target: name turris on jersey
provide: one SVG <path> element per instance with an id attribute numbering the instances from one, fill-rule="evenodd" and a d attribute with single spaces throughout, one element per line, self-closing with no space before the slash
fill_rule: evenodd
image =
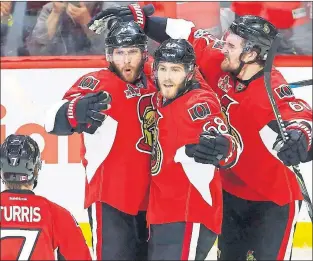
<path id="1" fill-rule="evenodd" d="M 41 220 L 40 208 L 38 207 L 18 206 L 0 206 L 0 220 L 3 221 L 3 220 L 9 222 L 40 222 Z"/>

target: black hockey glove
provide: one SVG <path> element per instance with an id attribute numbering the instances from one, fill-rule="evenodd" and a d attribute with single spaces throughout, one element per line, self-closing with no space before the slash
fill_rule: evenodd
<path id="1" fill-rule="evenodd" d="M 154 12 L 154 6 L 151 4 L 144 6 L 142 9 L 138 4 L 134 3 L 127 6 L 123 6 L 111 7 L 106 9 L 95 15 L 92 19 L 88 24 L 88 28 L 98 34 L 100 34 L 104 31 L 111 28 L 113 24 L 117 21 L 125 22 L 134 21 L 138 23 L 144 30 L 145 27 L 146 17 L 151 16 Z"/>
<path id="2" fill-rule="evenodd" d="M 234 165 L 236 161 L 237 157 L 237 144 L 235 140 L 231 135 L 225 134 L 218 134 L 203 132 L 200 136 L 199 144 L 191 145 L 186 145 L 186 155 L 194 158 L 196 162 L 204 164 L 211 164 L 217 167 L 222 168 L 228 168 Z"/>
<path id="3" fill-rule="evenodd" d="M 71 126 L 75 129 L 79 125 L 83 124 L 88 127 L 92 126 L 93 128 L 97 128 L 101 126 L 106 117 L 106 116 L 102 111 L 106 110 L 110 108 L 111 96 L 106 92 L 99 92 L 97 93 L 91 93 L 84 96 L 78 96 L 69 102 L 67 113 L 68 120 Z M 79 129 L 83 127 L 80 126 Z M 81 131 L 86 131 L 85 129 Z"/>
<path id="4" fill-rule="evenodd" d="M 277 155 L 280 160 L 287 166 L 297 165 L 301 162 L 306 162 L 308 157 L 308 151 L 310 150 L 312 139 L 311 130 L 303 124 L 294 124 L 287 126 L 286 131 L 288 136 L 288 140 L 284 143 L 280 135 L 277 138 L 273 146 L 274 150 L 278 151 Z"/>

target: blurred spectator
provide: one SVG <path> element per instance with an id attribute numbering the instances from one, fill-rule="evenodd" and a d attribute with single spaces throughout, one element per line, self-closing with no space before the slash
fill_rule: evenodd
<path id="1" fill-rule="evenodd" d="M 283 2 L 266 2 L 233 2 L 231 7 L 236 15 L 244 15 L 248 14 L 260 16 L 268 20 L 278 28 L 283 37 L 280 47 L 278 51 L 285 54 L 301 54 L 312 55 L 312 16 L 311 14 L 312 2 L 302 2 L 298 1 L 290 2 L 285 2 L 281 4 Z"/>
<path id="2" fill-rule="evenodd" d="M 100 11 L 103 2 L 85 2 L 50 2 L 43 6 L 34 29 L 27 43 L 28 49 L 31 55 L 75 55 L 98 54 L 103 54 L 103 47 L 104 36 L 95 34 L 87 28 L 87 24 L 93 15 Z"/>
<path id="3" fill-rule="evenodd" d="M 1 19 L 1 24 L 9 24 L 12 19 L 11 11 L 12 9 L 12 2 L 0 2 Z"/>
<path id="4" fill-rule="evenodd" d="M 4 47 L 6 42 L 6 38 L 8 31 L 9 28 L 13 25 L 12 6 L 12 2 L 0 2 L 1 20 L 1 56 L 4 56 Z"/>
<path id="5" fill-rule="evenodd" d="M 201 28 L 218 38 L 222 36 L 221 24 L 220 17 L 220 2 L 193 2 L 188 2 L 177 3 L 177 18 L 181 18 L 186 20 L 190 20 L 194 23 L 197 28 Z"/>

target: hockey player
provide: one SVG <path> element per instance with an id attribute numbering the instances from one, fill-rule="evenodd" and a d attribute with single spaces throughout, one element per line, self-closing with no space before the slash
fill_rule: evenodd
<path id="1" fill-rule="evenodd" d="M 222 113 L 219 101 L 216 95 L 200 75 L 195 74 L 195 54 L 191 45 L 185 40 L 174 40 L 170 39 L 162 43 L 155 52 L 154 57 L 153 71 L 158 92 L 153 94 L 142 96 L 139 102 L 139 108 L 143 105 L 153 111 L 156 124 L 154 131 L 151 170 L 152 177 L 150 189 L 149 205 L 147 215 L 147 221 L 151 229 L 148 258 L 150 260 L 205 260 L 218 235 L 221 231 L 222 211 L 222 192 L 219 171 L 214 167 L 227 168 L 233 166 L 236 162 L 240 154 L 239 147 L 234 137 L 228 134 L 228 129 Z M 205 133 L 200 139 L 205 139 L 212 149 L 210 157 L 212 164 L 206 166 L 193 160 L 196 145 L 199 141 L 199 136 L 203 132 Z"/>
<path id="2" fill-rule="evenodd" d="M 1 194 L 1 200 L 0 217 L 1 221 L 0 236 L 1 251 L 0 252 L 1 260 L 91 260 L 90 252 L 80 228 L 74 218 L 67 210 L 43 197 L 34 194 L 33 190 L 37 184 L 39 170 L 41 169 L 41 161 L 40 152 L 37 144 L 33 139 L 28 136 L 20 135 L 9 135 L 1 146 L 1 178 L 5 186 L 5 190 Z"/>
<path id="3" fill-rule="evenodd" d="M 258 260 L 280 260 L 287 256 L 292 245 L 292 239 L 300 202 L 303 198 L 294 174 L 287 166 L 307 161 L 312 141 L 312 110 L 306 102 L 296 98 L 281 73 L 274 68 L 271 73 L 272 87 L 278 107 L 287 126 L 286 130 L 290 139 L 286 144 L 282 145 L 277 123 L 264 85 L 264 66 L 267 55 L 277 31 L 275 27 L 267 21 L 257 16 L 246 16 L 240 17 L 234 21 L 225 35 L 223 41 L 218 41 L 203 30 L 196 30 L 192 22 L 179 19 L 146 16 L 143 27 L 149 37 L 160 42 L 170 38 L 182 38 L 187 39 L 194 45 L 198 67 L 212 88 L 218 93 L 227 122 L 233 136 L 237 137 L 243 151 L 237 164 L 232 168 L 221 171 L 222 183 L 224 191 L 224 217 L 221 237 L 218 242 L 220 260 L 244 260 L 248 258 L 254 258 Z M 197 162 L 210 163 L 205 157 L 210 154 L 210 148 L 204 151 L 206 140 L 201 139 L 194 156 Z M 125 7 L 114 11 L 115 16 L 123 20 L 137 20 L 138 18 L 131 8 L 127 12 Z M 108 15 L 108 11 L 104 11 L 95 18 Z"/>
<path id="4" fill-rule="evenodd" d="M 137 235 L 146 236 L 145 212 L 146 208 L 148 188 L 150 181 L 150 167 L 153 119 L 145 112 L 141 115 L 145 123 L 142 127 L 138 118 L 137 104 L 140 96 L 156 91 L 153 83 L 143 72 L 144 65 L 147 59 L 147 37 L 139 26 L 133 22 L 127 23 L 116 23 L 109 31 L 105 40 L 106 59 L 110 63 L 109 67 L 83 76 L 66 92 L 61 103 L 49 111 L 45 129 L 50 133 L 60 135 L 70 135 L 75 132 L 82 133 L 82 160 L 86 170 L 85 205 L 88 210 L 92 230 L 94 251 L 96 260 L 134 260 L 143 258 L 136 256 L 141 244 L 146 244 L 146 237 L 141 241 Z M 137 141 L 142 135 L 143 139 L 136 145 Z"/>

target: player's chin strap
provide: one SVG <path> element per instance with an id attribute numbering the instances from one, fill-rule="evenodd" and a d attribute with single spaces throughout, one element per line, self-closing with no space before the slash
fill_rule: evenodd
<path id="1" fill-rule="evenodd" d="M 243 49 L 243 50 L 240 55 L 239 58 L 240 63 L 238 69 L 231 73 L 236 77 L 237 77 L 241 71 L 243 69 L 244 65 L 248 64 L 252 64 L 256 62 L 257 60 L 257 58 L 254 59 L 254 60 L 246 62 L 242 61 L 242 58 L 244 54 L 252 49 L 253 45 L 252 43 L 248 41 L 246 44 L 246 45 Z"/>
<path id="2" fill-rule="evenodd" d="M 264 81 L 266 90 L 277 122 L 280 133 L 282 138 L 285 143 L 289 138 L 288 134 L 286 132 L 286 128 L 279 110 L 274 97 L 273 91 L 271 87 L 271 74 L 273 63 L 279 43 L 280 43 L 281 35 L 277 34 L 272 44 L 267 57 L 264 68 Z M 313 223 L 313 208 L 312 203 L 310 198 L 298 165 L 294 165 L 296 166 L 292 166 L 294 172 L 297 178 L 298 183 L 301 189 L 302 194 L 306 203 L 311 221 Z"/>
<path id="3" fill-rule="evenodd" d="M 34 181 L 33 189 L 35 189 L 36 188 L 38 183 L 37 179 L 37 177 Z"/>

